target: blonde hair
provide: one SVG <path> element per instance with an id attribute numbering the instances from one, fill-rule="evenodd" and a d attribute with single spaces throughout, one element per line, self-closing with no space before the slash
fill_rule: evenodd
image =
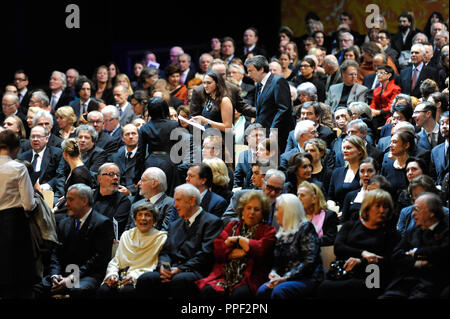
<path id="1" fill-rule="evenodd" d="M 64 117 L 69 119 L 72 123 L 72 126 L 75 122 L 76 123 L 77 118 L 72 107 L 68 106 L 62 106 L 56 110 L 55 115 L 58 117 Z"/>
<path id="2" fill-rule="evenodd" d="M 363 201 L 361 205 L 361 218 L 366 222 L 369 218 L 368 212 L 373 205 L 377 203 L 381 203 L 389 207 L 389 213 L 392 213 L 394 207 L 392 198 L 390 194 L 386 191 L 381 189 L 376 189 L 368 192 L 364 197 Z M 386 221 L 390 216 L 385 216 Z"/>
<path id="3" fill-rule="evenodd" d="M 324 195 L 320 187 L 313 183 L 309 183 L 308 181 L 304 181 L 299 185 L 298 189 L 302 188 L 303 187 L 307 189 L 315 196 L 314 211 L 315 214 L 319 213 L 322 209 L 327 210 L 328 208 L 326 200 Z"/>
<path id="4" fill-rule="evenodd" d="M 80 152 L 79 145 L 76 139 L 74 138 L 70 138 L 63 141 L 61 146 L 63 151 L 64 152 L 69 156 L 73 158 L 80 156 Z"/>
<path id="5" fill-rule="evenodd" d="M 124 79 L 128 84 L 128 92 L 130 96 L 134 93 L 132 88 L 131 85 L 130 81 L 127 75 L 123 73 L 121 73 L 116 76 L 116 83 L 117 83 L 119 79 Z"/>
<path id="6" fill-rule="evenodd" d="M 242 213 L 244 209 L 244 208 L 250 200 L 255 199 L 260 201 L 261 205 L 261 210 L 263 217 L 264 220 L 267 221 L 269 217 L 270 211 L 270 205 L 269 200 L 266 195 L 262 192 L 257 190 L 250 190 L 246 192 L 240 197 L 239 202 L 236 209 L 238 213 L 239 220 L 242 221 Z"/>
<path id="7" fill-rule="evenodd" d="M 361 161 L 367 157 L 368 156 L 364 140 L 358 136 L 354 135 L 350 135 L 352 136 L 346 136 L 343 141 L 342 144 L 342 145 L 347 141 L 357 148 L 360 152 L 361 150 L 361 155 L 359 161 Z"/>
<path id="8" fill-rule="evenodd" d="M 226 187 L 228 186 L 230 180 L 227 167 L 223 160 L 220 159 L 216 157 L 212 157 L 214 158 L 204 159 L 203 162 L 211 168 L 213 176 L 213 183 L 219 186 Z"/>
<path id="9" fill-rule="evenodd" d="M 276 204 L 283 209 L 283 226 L 280 227 L 277 233 L 278 238 L 286 234 L 293 233 L 297 232 L 298 229 L 301 224 L 308 221 L 302 204 L 299 198 L 293 194 L 283 194 L 276 198 Z"/>

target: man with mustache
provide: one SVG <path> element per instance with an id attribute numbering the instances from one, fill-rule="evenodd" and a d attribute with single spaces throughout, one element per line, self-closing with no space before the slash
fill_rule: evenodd
<path id="1" fill-rule="evenodd" d="M 116 164 L 112 163 L 105 163 L 99 167 L 97 178 L 99 186 L 94 193 L 94 202 L 93 209 L 105 216 L 113 220 L 115 231 L 117 241 L 125 229 L 128 220 L 128 216 L 130 211 L 131 203 L 127 196 L 119 192 L 120 170 Z"/>

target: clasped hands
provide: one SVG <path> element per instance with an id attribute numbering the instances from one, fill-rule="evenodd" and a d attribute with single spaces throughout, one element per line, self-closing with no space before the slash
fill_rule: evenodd
<path id="1" fill-rule="evenodd" d="M 52 276 L 52 284 L 51 291 L 54 292 L 63 290 L 74 283 L 74 279 L 75 279 L 73 275 L 70 275 L 66 277 L 64 277 L 60 275 L 54 275 L 56 276 Z"/>
<path id="2" fill-rule="evenodd" d="M 265 286 L 272 289 L 276 287 L 279 284 L 288 280 L 284 277 L 279 276 L 277 273 L 273 272 L 272 271 L 269 275 L 269 283 L 266 283 Z"/>
<path id="3" fill-rule="evenodd" d="M 117 275 L 111 275 L 105 281 L 109 288 L 115 288 L 117 287 L 119 283 L 119 279 Z M 131 285 L 133 284 L 133 279 L 131 275 L 128 275 L 124 277 L 121 284 L 122 286 Z"/>

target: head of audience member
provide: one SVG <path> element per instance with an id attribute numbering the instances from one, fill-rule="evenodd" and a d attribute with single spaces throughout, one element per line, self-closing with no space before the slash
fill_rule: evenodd
<path id="1" fill-rule="evenodd" d="M 318 133 L 316 129 L 316 124 L 314 121 L 308 120 L 301 120 L 303 121 L 298 121 L 294 130 L 294 136 L 299 145 L 300 149 L 303 149 L 303 146 L 306 141 L 312 138 L 317 137 L 318 137 Z"/>
<path id="2" fill-rule="evenodd" d="M 79 220 L 83 217 L 90 211 L 92 207 L 94 202 L 93 197 L 93 193 L 92 189 L 88 186 L 84 184 L 75 184 L 70 186 L 65 196 L 66 200 L 66 204 L 69 217 L 72 217 Z"/>
<path id="3" fill-rule="evenodd" d="M 417 104 L 416 108 L 415 108 L 412 116 L 416 124 L 416 126 L 421 127 L 427 127 L 434 126 L 436 115 L 436 106 L 434 103 L 428 102 L 421 102 Z"/>
<path id="4" fill-rule="evenodd" d="M 210 135 L 205 138 L 204 138 L 202 146 L 202 155 L 203 159 L 220 158 L 221 160 L 222 156 L 222 137 L 217 135 Z"/>
<path id="5" fill-rule="evenodd" d="M 186 183 L 190 184 L 194 186 L 202 193 L 207 190 L 211 188 L 213 182 L 213 176 L 211 168 L 207 165 L 203 163 L 198 164 L 192 164 L 189 168 L 187 174 Z"/>
<path id="6" fill-rule="evenodd" d="M 317 63 L 311 58 L 307 57 L 304 57 L 302 61 L 300 63 L 300 67 L 302 74 L 303 77 L 307 79 L 313 78 Z"/>
<path id="7" fill-rule="evenodd" d="M 375 175 L 379 173 L 380 165 L 380 164 L 371 157 L 367 157 L 360 162 L 359 171 L 360 183 L 362 186 L 363 190 L 368 190 L 368 188 L 370 181 Z"/>
<path id="8" fill-rule="evenodd" d="M 51 76 L 49 82 L 49 87 L 52 92 L 53 93 L 57 93 L 64 90 L 66 88 L 67 84 L 66 79 L 66 75 L 63 73 L 58 71 L 54 71 Z"/>
<path id="9" fill-rule="evenodd" d="M 104 118 L 102 112 L 96 111 L 92 111 L 88 113 L 87 118 L 88 124 L 92 126 L 98 134 L 100 134 L 104 127 Z"/>
<path id="10" fill-rule="evenodd" d="M 258 32 L 256 28 L 252 27 L 251 27 L 246 30 L 245 31 L 243 35 L 243 41 L 244 45 L 246 48 L 250 48 L 255 45 L 258 41 Z"/>
<path id="11" fill-rule="evenodd" d="M 360 137 L 364 141 L 367 135 L 368 126 L 367 125 L 364 121 L 360 119 L 355 119 L 357 120 L 353 120 L 347 124 L 347 136 L 351 136 L 354 135 Z"/>
<path id="12" fill-rule="evenodd" d="M 41 108 L 37 107 L 28 107 L 28 109 L 26 119 L 27 124 L 30 129 L 33 127 L 33 121 L 34 115 L 38 113 L 38 112 L 42 110 Z"/>
<path id="13" fill-rule="evenodd" d="M 212 182 L 215 186 L 226 189 L 227 188 L 230 181 L 229 175 L 228 173 L 228 169 L 225 163 L 221 158 L 215 157 L 210 157 L 212 158 L 205 159 L 204 158 L 203 163 L 207 165 L 211 168 L 213 176 L 213 180 Z"/>
<path id="14" fill-rule="evenodd" d="M 237 64 L 236 64 L 233 63 L 228 66 L 228 71 L 227 69 L 228 75 L 227 73 L 228 78 L 233 78 L 236 82 L 236 83 L 240 84 L 245 75 L 245 71 L 244 68 Z"/>
<path id="15" fill-rule="evenodd" d="M 392 198 L 390 194 L 386 191 L 382 189 L 374 189 L 365 194 L 364 198 L 361 205 L 361 219 L 367 228 L 372 229 L 379 229 L 390 219 L 393 212 L 394 206 Z"/>
<path id="16" fill-rule="evenodd" d="M 344 61 L 351 60 L 355 61 L 359 63 L 360 61 L 361 55 L 360 51 L 358 47 L 353 45 L 354 46 L 350 46 L 343 50 L 344 56 Z"/>
<path id="17" fill-rule="evenodd" d="M 276 143 L 273 142 L 275 141 L 269 138 L 267 138 L 260 141 L 257 147 L 256 156 L 258 161 L 263 165 L 267 167 L 272 167 L 272 165 L 276 165 L 278 159 L 277 156 L 277 151 L 278 151 Z"/>
<path id="18" fill-rule="evenodd" d="M 224 79 L 218 71 L 214 70 L 209 70 L 205 75 L 203 79 L 204 94 L 212 97 L 216 101 L 221 101 L 228 91 L 225 83 Z"/>
<path id="19" fill-rule="evenodd" d="M 376 189 L 382 189 L 388 192 L 392 195 L 393 190 L 392 187 L 391 183 L 387 180 L 387 178 L 381 175 L 374 175 L 371 179 L 370 177 L 369 183 L 367 189 L 369 191 Z"/>
<path id="20" fill-rule="evenodd" d="M 101 112 L 103 116 L 104 125 L 104 129 L 108 132 L 112 132 L 113 131 L 119 126 L 120 126 L 119 121 L 120 117 L 120 113 L 118 108 L 112 105 L 109 105 L 104 108 L 103 108 Z"/>
<path id="21" fill-rule="evenodd" d="M 424 63 L 426 64 L 430 62 L 430 61 L 433 57 L 434 53 L 434 49 L 432 44 L 427 42 L 425 43 L 423 43 L 426 52 L 424 56 Z"/>
<path id="22" fill-rule="evenodd" d="M 5 87 L 5 93 L 12 93 L 18 96 L 18 90 L 16 86 L 14 85 L 16 84 L 10 83 L 12 84 L 7 84 Z"/>
<path id="23" fill-rule="evenodd" d="M 49 110 L 49 99 L 47 95 L 44 91 L 40 90 L 39 90 L 32 92 L 29 103 L 29 107 L 38 107 L 42 109 L 43 110 Z"/>
<path id="24" fill-rule="evenodd" d="M 398 158 L 406 155 L 410 156 L 415 153 L 416 144 L 415 140 L 415 136 L 408 131 L 404 130 L 396 131 L 396 132 L 391 136 L 390 151 L 392 155 Z"/>
<path id="25" fill-rule="evenodd" d="M 447 112 L 442 113 L 440 119 L 440 132 L 448 141 L 450 137 L 449 132 L 449 111 L 445 111 Z"/>
<path id="26" fill-rule="evenodd" d="M 146 114 L 146 109 L 149 98 L 148 94 L 146 90 L 136 90 L 131 96 L 130 102 L 133 110 L 136 115 L 144 117 Z"/>
<path id="27" fill-rule="evenodd" d="M 219 59 L 212 59 L 214 60 L 210 63 L 209 70 L 213 70 L 218 72 L 222 77 L 224 81 L 226 80 L 227 70 L 227 65 L 223 60 Z"/>
<path id="28" fill-rule="evenodd" d="M 98 138 L 98 134 L 92 126 L 88 125 L 81 125 L 77 128 L 76 132 L 77 140 L 81 154 L 84 154 L 88 152 L 94 148 Z"/>
<path id="29" fill-rule="evenodd" d="M 29 84 L 29 80 L 28 76 L 25 72 L 24 70 L 17 70 L 14 75 L 14 83 L 19 91 L 20 92 L 26 88 Z"/>
<path id="30" fill-rule="evenodd" d="M 144 89 L 146 89 L 150 88 L 154 86 L 159 77 L 158 69 L 156 69 L 152 67 L 144 67 L 140 74 L 140 81 Z"/>
<path id="31" fill-rule="evenodd" d="M 252 183 L 255 189 L 257 189 L 262 190 L 264 185 L 265 172 L 261 169 L 261 164 L 258 162 L 256 162 L 251 164 L 252 177 Z"/>
<path id="32" fill-rule="evenodd" d="M 319 164 L 327 153 L 327 146 L 325 141 L 319 138 L 313 138 L 306 141 L 303 146 L 304 147 L 304 151 L 312 155 L 312 163 L 314 168 Z"/>
<path id="33" fill-rule="evenodd" d="M 256 153 L 258 144 L 266 137 L 265 132 L 265 130 L 260 123 L 252 123 L 246 128 L 245 133 L 245 137 L 250 150 Z"/>
<path id="34" fill-rule="evenodd" d="M 53 117 L 49 111 L 43 110 L 35 114 L 35 115 L 33 119 L 33 126 L 39 125 L 43 126 L 51 133 L 54 124 L 53 119 Z"/>
<path id="35" fill-rule="evenodd" d="M 293 40 L 293 31 L 287 26 L 281 26 L 278 33 L 280 41 L 289 41 Z"/>
<path id="36" fill-rule="evenodd" d="M 77 119 L 74 111 L 72 107 L 68 106 L 62 106 L 56 110 L 55 114 L 59 128 L 62 130 L 64 130 L 68 128 L 73 127 L 76 122 Z"/>
<path id="37" fill-rule="evenodd" d="M 284 184 L 286 180 L 286 176 L 283 172 L 276 169 L 269 169 L 266 173 L 264 179 L 263 191 L 269 200 L 271 204 L 275 202 L 276 198 L 281 195 L 284 189 Z"/>
<path id="38" fill-rule="evenodd" d="M 374 42 L 365 42 L 361 47 L 362 55 L 364 62 L 368 63 L 372 63 L 373 57 L 377 54 L 382 53 L 381 48 Z"/>
<path id="39" fill-rule="evenodd" d="M 348 162 L 351 165 L 355 163 L 360 164 L 363 159 L 367 157 L 367 149 L 366 151 L 365 141 L 355 134 L 351 136 L 346 136 L 342 143 L 342 152 L 344 160 Z"/>
<path id="40" fill-rule="evenodd" d="M 113 92 L 114 99 L 117 105 L 119 105 L 119 107 L 122 107 L 128 103 L 128 99 L 129 95 L 128 88 L 125 87 L 121 85 L 118 85 L 114 87 Z"/>
<path id="41" fill-rule="evenodd" d="M 403 33 L 406 33 L 411 27 L 413 23 L 413 18 L 410 14 L 405 11 L 406 12 L 402 12 L 398 18 L 398 30 Z"/>
<path id="42" fill-rule="evenodd" d="M 311 220 L 314 215 L 319 214 L 323 210 L 327 210 L 327 204 L 323 193 L 319 186 L 313 183 L 307 181 L 303 181 L 299 186 L 297 192 L 297 197 L 301 202 L 308 220 Z"/>
<path id="43" fill-rule="evenodd" d="M 276 75 L 282 75 L 282 68 L 281 63 L 277 60 L 272 60 L 269 64 L 269 72 L 270 72 Z"/>
<path id="44" fill-rule="evenodd" d="M 354 39 L 353 35 L 349 32 L 342 32 L 339 36 L 339 46 L 341 50 L 343 50 L 349 47 L 354 45 Z"/>
<path id="45" fill-rule="evenodd" d="M 181 74 L 182 72 L 180 68 L 176 65 L 172 64 L 168 66 L 167 66 L 165 70 L 165 75 L 170 88 L 175 88 L 179 85 L 180 85 Z"/>
<path id="46" fill-rule="evenodd" d="M 350 110 L 346 107 L 339 107 L 335 110 L 334 115 L 334 120 L 336 124 L 337 128 L 339 128 L 342 132 L 346 133 L 348 123 L 351 121 L 351 114 Z"/>
<path id="47" fill-rule="evenodd" d="M 449 32 L 445 30 L 440 30 L 442 31 L 437 32 L 434 38 L 434 42 L 435 46 L 436 47 L 440 49 L 441 48 L 447 43 L 449 42 Z"/>
<path id="48" fill-rule="evenodd" d="M 145 201 L 137 205 L 133 209 L 133 214 L 135 221 L 136 227 L 140 232 L 144 234 L 149 232 L 155 225 L 157 225 L 160 218 L 160 214 L 158 208 L 153 204 L 149 202 Z"/>
<path id="49" fill-rule="evenodd" d="M 315 31 L 312 35 L 312 36 L 315 40 L 318 47 L 325 47 L 325 34 L 323 30 L 321 31 Z"/>
<path id="50" fill-rule="evenodd" d="M 187 220 L 191 217 L 198 211 L 200 207 L 201 195 L 199 190 L 194 186 L 190 184 L 186 183 L 179 186 L 175 188 L 174 197 L 174 206 L 177 211 L 180 218 Z"/>
<path id="51" fill-rule="evenodd" d="M 138 130 L 147 123 L 144 119 L 140 118 L 135 118 L 137 119 L 133 120 L 132 124 L 136 126 Z"/>
<path id="52" fill-rule="evenodd" d="M 237 211 L 239 220 L 248 227 L 252 227 L 258 224 L 263 222 L 267 222 L 269 217 L 270 211 L 270 204 L 268 198 L 264 194 L 259 191 L 255 190 L 250 190 L 244 194 L 240 197 L 239 202 L 237 206 Z"/>
<path id="53" fill-rule="evenodd" d="M 423 159 L 418 157 L 409 157 L 406 161 L 406 176 L 409 182 L 416 177 L 422 175 L 428 175 L 428 169 L 427 165 Z"/>
<path id="54" fill-rule="evenodd" d="M 348 86 L 352 86 L 357 82 L 359 73 L 359 64 L 355 61 L 350 60 L 346 60 L 341 64 L 340 69 L 344 84 Z"/>
<path id="55" fill-rule="evenodd" d="M 79 73 L 76 69 L 72 68 L 71 68 L 67 70 L 65 74 L 66 76 L 67 87 L 73 88 L 77 79 L 79 75 Z"/>
<path id="56" fill-rule="evenodd" d="M 65 140 L 64 140 L 61 145 L 62 150 L 64 159 L 68 162 L 72 160 L 77 160 L 81 161 L 81 154 L 79 144 L 76 138 L 69 138 Z"/>
<path id="57" fill-rule="evenodd" d="M 98 171 L 97 180 L 99 184 L 99 190 L 101 195 L 104 196 L 110 195 L 118 191 L 119 187 L 120 178 L 121 176 L 119 167 L 114 163 L 105 163 L 99 167 Z"/>
<path id="58" fill-rule="evenodd" d="M 148 108 L 148 114 L 152 119 L 152 121 L 166 119 L 170 119 L 169 105 L 168 105 L 167 101 L 160 97 L 153 97 L 149 99 Z"/>
<path id="59" fill-rule="evenodd" d="M 422 101 L 427 101 L 429 96 L 433 93 L 439 92 L 439 88 L 437 84 L 434 80 L 430 79 L 425 79 L 420 85 L 420 90 L 422 97 Z"/>
<path id="60" fill-rule="evenodd" d="M 441 199 L 438 195 L 434 193 L 427 192 L 422 194 L 414 201 L 413 217 L 417 226 L 424 230 L 429 229 L 431 226 L 444 220 L 445 216 L 446 216 L 443 209 L 443 204 Z"/>
<path id="61" fill-rule="evenodd" d="M 309 120 L 314 122 L 316 126 L 320 123 L 321 113 L 321 108 L 319 104 L 318 103 L 310 102 L 306 102 L 302 104 L 300 115 L 300 121 Z"/>
<path id="62" fill-rule="evenodd" d="M 332 75 L 339 70 L 339 64 L 337 59 L 336 56 L 332 55 L 326 55 L 325 57 L 322 65 L 326 74 L 328 75 Z"/>
<path id="63" fill-rule="evenodd" d="M 139 134 L 138 129 L 135 125 L 130 123 L 131 124 L 126 124 L 122 129 L 122 136 L 121 138 L 127 149 L 127 151 L 131 151 L 137 148 L 139 139 Z"/>
<path id="64" fill-rule="evenodd" d="M 13 132 L 19 136 L 19 138 L 24 138 L 26 137 L 26 133 L 24 125 L 22 121 L 18 116 L 14 115 L 7 116 L 3 123 L 3 128 L 7 130 L 9 130 Z"/>
<path id="65" fill-rule="evenodd" d="M 134 63 L 133 70 L 133 74 L 135 79 L 137 79 L 139 78 L 142 71 L 146 65 L 144 62 L 140 61 L 138 61 Z"/>
<path id="66" fill-rule="evenodd" d="M 287 179 L 293 184 L 296 189 L 300 183 L 307 180 L 311 178 L 313 166 L 312 165 L 313 160 L 311 154 L 306 152 L 298 152 L 290 157 L 287 167 Z"/>
<path id="67" fill-rule="evenodd" d="M 411 60 L 412 64 L 416 67 L 420 65 L 424 60 L 424 55 L 426 54 L 426 50 L 423 44 L 413 44 L 410 51 L 411 53 Z"/>
<path id="68" fill-rule="evenodd" d="M 428 96 L 427 101 L 435 104 L 437 109 L 439 109 L 442 111 L 440 112 L 445 112 L 449 110 L 449 95 L 441 92 L 434 92 Z"/>
<path id="69" fill-rule="evenodd" d="M 362 119 L 366 119 L 371 120 L 372 118 L 372 114 L 371 109 L 367 103 L 357 101 L 359 102 L 351 102 L 348 106 L 349 109 L 351 113 L 352 119 L 353 120 L 361 118 Z"/>
<path id="70" fill-rule="evenodd" d="M 213 57 L 208 53 L 204 53 L 200 56 L 199 60 L 199 64 L 201 73 L 203 74 L 207 72 L 209 68 L 211 61 L 212 63 Z"/>
<path id="71" fill-rule="evenodd" d="M 18 96 L 16 94 L 10 93 L 5 93 L 2 98 L 2 110 L 4 115 L 7 116 L 11 115 L 15 115 L 20 105 Z"/>
<path id="72" fill-rule="evenodd" d="M 188 105 L 179 105 L 177 109 L 177 120 L 182 128 L 189 129 L 189 124 L 181 120 L 179 120 L 179 116 L 180 116 L 188 120 L 190 119 L 190 106 Z"/>
<path id="73" fill-rule="evenodd" d="M 381 65 L 377 68 L 376 75 L 378 80 L 383 86 L 387 85 L 388 82 L 394 79 L 395 73 L 392 67 L 391 67 L 387 65 Z"/>
<path id="74" fill-rule="evenodd" d="M 3 129 L 5 130 L 0 130 L 0 155 L 5 155 L 10 157 L 13 159 L 15 159 L 19 150 L 20 146 L 20 137 L 12 131 L 7 129 Z"/>
<path id="75" fill-rule="evenodd" d="M 38 125 L 31 129 L 30 136 L 30 144 L 35 153 L 40 153 L 47 145 L 49 137 L 49 131 L 42 126 Z"/>
<path id="76" fill-rule="evenodd" d="M 144 55 L 144 61 L 142 62 L 144 67 L 148 65 L 150 62 L 157 63 L 157 59 L 155 53 L 154 53 L 150 51 L 146 51 Z"/>
<path id="77" fill-rule="evenodd" d="M 275 213 L 274 215 L 277 220 L 277 222 L 280 227 L 278 231 L 276 236 L 279 237 L 284 234 L 295 233 L 297 232 L 301 224 L 308 221 L 305 215 L 305 211 L 304 207 L 299 199 L 295 195 L 291 194 L 281 194 L 276 200 Z"/>
<path id="78" fill-rule="evenodd" d="M 169 52 L 170 58 L 170 64 L 176 65 L 178 61 L 179 55 L 180 57 L 183 53 L 184 55 L 184 50 L 179 46 L 175 46 L 171 48 Z"/>
<path id="79" fill-rule="evenodd" d="M 190 68 L 191 62 L 191 57 L 189 54 L 185 53 L 182 53 L 178 58 L 177 64 L 182 72 L 184 72 Z"/>
<path id="80" fill-rule="evenodd" d="M 221 55 L 224 60 L 227 59 L 235 54 L 235 41 L 230 37 L 225 37 L 222 39 L 221 46 Z"/>
<path id="81" fill-rule="evenodd" d="M 115 85 L 118 86 L 122 86 L 126 88 L 127 88 L 129 96 L 133 95 L 133 89 L 132 89 L 130 80 L 126 74 L 124 73 L 120 73 L 119 75 L 118 73 L 115 79 Z"/>
<path id="82" fill-rule="evenodd" d="M 115 79 L 118 74 L 120 74 L 120 71 L 116 63 L 115 62 L 111 62 L 107 64 L 108 70 L 108 75 L 109 79 Z"/>
<path id="83" fill-rule="evenodd" d="M 297 89 L 298 99 L 299 99 L 301 104 L 303 104 L 309 101 L 313 102 L 317 101 L 317 89 L 315 85 L 313 83 L 309 82 L 304 82 L 297 86 L 296 91 Z"/>
<path id="84" fill-rule="evenodd" d="M 139 191 L 140 195 L 147 199 L 149 199 L 156 195 L 166 192 L 167 188 L 167 183 L 166 174 L 160 168 L 154 167 L 148 167 L 144 172 L 141 177 L 140 181 L 138 183 Z"/>

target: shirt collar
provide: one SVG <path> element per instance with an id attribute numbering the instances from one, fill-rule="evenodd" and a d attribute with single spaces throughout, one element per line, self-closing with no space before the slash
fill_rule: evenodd
<path id="1" fill-rule="evenodd" d="M 37 153 L 42 160 L 42 158 L 44 153 L 46 149 L 46 145 L 41 151 L 42 152 Z M 36 153 L 33 149 L 33 158 Z"/>
<path id="2" fill-rule="evenodd" d="M 154 204 L 159 200 L 161 196 L 163 196 L 164 193 L 162 192 L 160 193 L 159 193 L 151 197 L 149 200 L 152 204 Z"/>
<path id="3" fill-rule="evenodd" d="M 439 222 L 434 223 L 436 224 L 431 225 L 428 229 L 432 231 L 436 228 L 439 223 Z"/>
<path id="4" fill-rule="evenodd" d="M 136 146 L 131 152 L 131 158 L 133 158 L 137 152 L 138 147 Z M 125 154 L 126 158 L 127 156 L 128 151 L 126 147 L 125 148 Z"/>
<path id="5" fill-rule="evenodd" d="M 80 220 L 79 218 L 80 222 L 80 229 L 92 211 L 92 207 Z"/>
<path id="6" fill-rule="evenodd" d="M 190 225 L 191 226 L 195 221 L 195 220 L 200 213 L 202 212 L 202 208 L 200 206 L 197 211 L 188 219 L 188 221 Z"/>
<path id="7" fill-rule="evenodd" d="M 271 72 L 268 72 L 264 77 L 261 82 L 262 87 L 264 87 L 267 81 L 271 74 Z"/>

